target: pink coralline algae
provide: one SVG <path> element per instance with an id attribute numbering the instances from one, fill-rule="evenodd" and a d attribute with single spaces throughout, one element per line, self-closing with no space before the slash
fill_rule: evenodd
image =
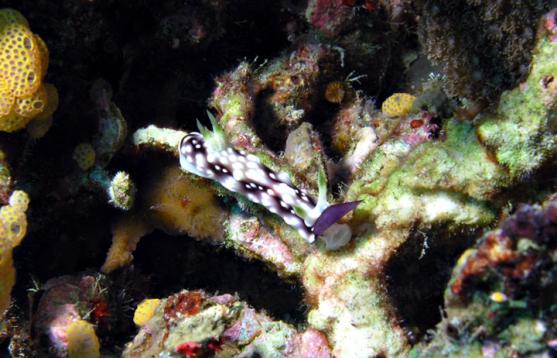
<path id="1" fill-rule="evenodd" d="M 328 343 L 327 339 L 324 334 L 314 329 L 308 329 L 298 338 L 302 341 L 299 344 L 299 350 L 294 353 L 288 356 L 292 358 L 298 357 L 303 358 L 328 358 L 332 355 L 328 347 Z"/>
<path id="2" fill-rule="evenodd" d="M 240 230 L 244 233 L 241 235 L 232 235 L 236 238 L 235 243 L 256 256 L 269 258 L 279 267 L 286 272 L 296 272 L 299 267 L 298 258 L 294 257 L 292 252 L 288 245 L 275 235 L 274 235 L 264 226 L 257 220 L 244 218 L 240 215 L 235 215 L 230 218 L 231 228 L 235 230 Z"/>
<path id="3" fill-rule="evenodd" d="M 325 34 L 329 36 L 333 36 L 338 33 L 347 22 L 351 16 L 352 10 L 350 6 L 345 4 L 348 2 L 345 0 L 311 0 L 306 10 L 306 17 L 313 27 Z"/>
<path id="4" fill-rule="evenodd" d="M 415 146 L 424 142 L 432 140 L 438 132 L 441 127 L 433 122 L 432 114 L 428 112 L 423 111 L 401 122 L 400 126 L 402 133 L 401 137 L 408 145 Z"/>
<path id="5" fill-rule="evenodd" d="M 45 284 L 43 288 L 45 292 L 41 297 L 35 317 L 35 330 L 41 335 L 47 335 L 53 347 L 61 354 L 67 349 L 68 342 L 67 331 L 70 324 L 74 321 L 90 317 L 100 321 L 108 314 L 99 278 L 91 275 L 82 275 L 80 276 L 64 276 L 50 280 Z M 95 313 L 100 305 L 104 307 L 103 314 L 96 316 Z"/>
<path id="6" fill-rule="evenodd" d="M 310 328 L 300 332 L 290 325 L 280 321 L 276 321 L 229 295 L 219 296 L 211 296 L 201 291 L 183 291 L 164 299 L 161 303 L 165 309 L 158 309 L 150 320 L 141 330 L 132 343 L 128 344 L 122 357 L 136 357 L 172 355 L 176 353 L 188 358 L 209 356 L 246 357 L 261 356 L 265 357 L 314 358 L 332 357 L 328 341 L 323 332 Z M 185 297 L 195 297 L 196 306 L 199 310 L 190 311 L 186 314 L 177 314 L 170 317 L 166 314 L 166 308 L 184 300 Z"/>
<path id="7" fill-rule="evenodd" d="M 543 23 L 545 28 L 549 33 L 551 36 L 551 40 L 556 42 L 557 38 L 557 7 L 546 14 L 543 19 Z"/>

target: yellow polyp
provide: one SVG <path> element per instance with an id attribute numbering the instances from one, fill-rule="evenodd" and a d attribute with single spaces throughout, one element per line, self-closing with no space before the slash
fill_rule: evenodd
<path id="1" fill-rule="evenodd" d="M 145 299 L 138 305 L 134 314 L 133 320 L 136 325 L 140 327 L 144 326 L 154 315 L 156 310 L 160 303 L 160 299 Z"/>
<path id="2" fill-rule="evenodd" d="M 507 297 L 504 293 L 500 292 L 493 292 L 492 294 L 491 292 L 490 298 L 493 302 L 500 303 L 506 302 L 508 298 Z"/>
<path id="3" fill-rule="evenodd" d="M 406 93 L 395 93 L 385 100 L 382 105 L 382 112 L 386 115 L 392 117 L 399 117 L 406 116 L 412 110 L 416 97 L 410 94 Z"/>
<path id="4" fill-rule="evenodd" d="M 100 357 L 100 344 L 93 325 L 87 321 L 81 320 L 76 320 L 69 325 L 66 331 L 68 344 L 67 349 L 69 358 L 96 358 Z"/>

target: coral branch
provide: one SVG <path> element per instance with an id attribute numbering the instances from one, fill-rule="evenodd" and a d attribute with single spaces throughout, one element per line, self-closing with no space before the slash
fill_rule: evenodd
<path id="1" fill-rule="evenodd" d="M 139 146 L 147 146 L 168 152 L 176 156 L 178 155 L 177 148 L 180 141 L 188 132 L 165 128 L 160 128 L 154 125 L 151 125 L 145 128 L 139 129 L 133 134 L 132 140 L 134 145 Z"/>

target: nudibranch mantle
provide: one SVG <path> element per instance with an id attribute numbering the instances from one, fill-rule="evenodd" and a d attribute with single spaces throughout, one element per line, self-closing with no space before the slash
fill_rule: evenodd
<path id="1" fill-rule="evenodd" d="M 283 172 L 276 173 L 261 163 L 260 159 L 256 156 L 234 148 L 228 145 L 224 133 L 213 116 L 209 113 L 213 128 L 212 132 L 198 123 L 201 133 L 193 132 L 185 136 L 179 144 L 179 151 L 180 165 L 183 170 L 192 174 L 217 181 L 229 191 L 241 194 L 251 201 L 263 206 L 273 213 L 283 218 L 286 223 L 295 228 L 300 235 L 307 241 L 311 243 L 315 241 L 316 236 L 321 236 L 325 240 L 327 249 L 336 249 L 346 244 L 351 239 L 351 231 L 348 225 L 336 223 L 339 219 L 357 206 L 358 202 L 345 203 L 331 206 L 327 201 L 327 192 L 325 176 L 321 172 L 319 176 L 319 196 L 317 202 L 303 190 L 299 189 L 293 185 L 288 174 Z"/>

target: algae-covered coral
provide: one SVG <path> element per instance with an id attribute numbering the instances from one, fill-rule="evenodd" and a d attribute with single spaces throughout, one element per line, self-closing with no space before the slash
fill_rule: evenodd
<path id="1" fill-rule="evenodd" d="M 0 4 L 0 79 L 0 115 L 16 118 L 0 137 L 0 311 L 0 351 L 12 356 L 249 357 L 550 356 L 556 352 L 554 243 L 557 238 L 555 193 L 557 14 L 548 0 L 531 2 L 319 0 L 298 1 L 67 1 L 5 1 Z"/>
<path id="2" fill-rule="evenodd" d="M 454 354 L 458 351 L 492 356 L 535 355 L 552 355 L 555 348 L 554 328 L 552 323 L 555 319 L 555 268 L 554 259 L 556 220 L 555 213 L 556 205 L 554 195 L 542 205 L 521 205 L 517 212 L 505 220 L 498 229 L 485 234 L 474 247 L 464 252 L 457 262 L 445 294 L 446 316 L 438 326 L 432 341 L 426 345 L 417 347 L 413 350 L 423 355 Z"/>

